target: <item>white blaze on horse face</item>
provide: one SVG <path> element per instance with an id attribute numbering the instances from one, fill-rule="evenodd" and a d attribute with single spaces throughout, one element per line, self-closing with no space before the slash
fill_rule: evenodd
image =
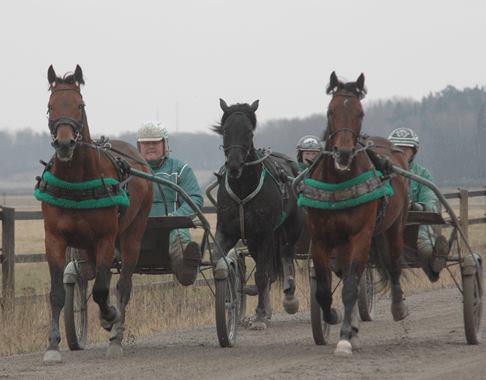
<path id="1" fill-rule="evenodd" d="M 349 100 L 350 99 L 345 98 L 343 102 L 343 105 L 346 106 Z"/>

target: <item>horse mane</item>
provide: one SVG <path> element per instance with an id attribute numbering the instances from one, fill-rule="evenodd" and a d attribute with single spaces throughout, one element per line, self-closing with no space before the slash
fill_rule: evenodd
<path id="1" fill-rule="evenodd" d="M 333 94 L 333 95 L 339 92 L 341 92 L 346 95 L 346 94 L 351 95 L 357 96 L 361 100 L 366 96 L 367 92 L 367 87 L 359 88 L 357 82 L 343 82 L 339 80 L 337 85 L 333 86 L 330 82 L 326 88 L 326 92 L 328 95 Z"/>
<path id="2" fill-rule="evenodd" d="M 251 106 L 247 103 L 238 103 L 228 107 L 228 109 L 224 112 L 220 123 L 215 125 L 211 127 L 212 131 L 213 131 L 223 136 L 223 127 L 225 123 L 230 116 L 235 113 L 242 113 L 246 115 L 250 121 L 254 130 L 256 127 L 257 121 L 255 112 L 252 110 Z"/>
<path id="3" fill-rule="evenodd" d="M 76 80 L 74 73 L 70 72 L 67 72 L 62 78 L 60 77 L 56 77 L 56 79 L 54 83 L 59 84 L 74 84 L 77 82 L 81 85 L 85 85 L 84 78 L 83 78 L 79 81 Z M 52 83 L 49 87 L 49 91 L 53 89 Z"/>

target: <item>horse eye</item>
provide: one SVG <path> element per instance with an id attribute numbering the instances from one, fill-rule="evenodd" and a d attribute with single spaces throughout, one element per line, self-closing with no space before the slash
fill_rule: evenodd
<path id="1" fill-rule="evenodd" d="M 80 104 L 78 107 L 78 109 L 82 110 L 84 108 L 84 104 Z"/>
<path id="2" fill-rule="evenodd" d="M 48 107 L 48 111 L 52 111 L 53 110 L 53 106 L 49 104 Z"/>

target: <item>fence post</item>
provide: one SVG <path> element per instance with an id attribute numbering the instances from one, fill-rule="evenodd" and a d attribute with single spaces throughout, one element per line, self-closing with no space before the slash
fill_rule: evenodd
<path id="1" fill-rule="evenodd" d="M 8 309 L 13 308 L 15 301 L 15 277 L 14 273 L 15 263 L 15 209 L 10 207 L 2 207 L 2 252 L 3 256 L 2 267 L 2 292 L 4 309 Z"/>
<path id="2" fill-rule="evenodd" d="M 469 239 L 469 233 L 468 229 L 469 225 L 468 208 L 468 190 L 460 188 L 459 187 L 460 211 L 460 222 L 461 228 L 463 231 L 466 239 Z M 459 240 L 462 248 L 463 246 L 464 248 L 464 244 L 460 238 Z"/>

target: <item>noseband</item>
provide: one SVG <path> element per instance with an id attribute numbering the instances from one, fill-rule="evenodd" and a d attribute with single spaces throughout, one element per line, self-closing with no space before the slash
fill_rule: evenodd
<path id="1" fill-rule="evenodd" d="M 84 127 L 85 113 L 85 105 L 83 101 L 80 105 L 81 111 L 81 118 L 78 120 L 66 116 L 55 119 L 50 118 L 50 109 L 47 112 L 49 116 L 48 123 L 49 129 L 53 140 L 57 140 L 57 132 L 58 128 L 62 125 L 69 125 L 72 127 L 75 134 L 75 141 L 82 139 L 81 132 Z M 52 93 L 60 91 L 77 91 L 74 89 L 57 89 L 59 90 L 52 91 Z M 82 95 L 80 94 L 80 95 L 82 99 Z"/>

